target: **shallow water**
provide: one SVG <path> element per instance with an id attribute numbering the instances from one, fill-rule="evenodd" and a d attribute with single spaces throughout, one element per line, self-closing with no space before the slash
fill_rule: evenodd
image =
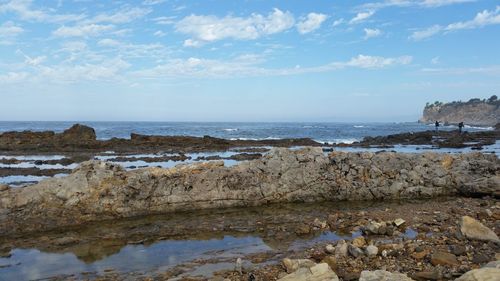
<path id="1" fill-rule="evenodd" d="M 208 210 L 161 215 L 90 224 L 84 227 L 8 239 L 0 237 L 0 252 L 4 257 L 0 258 L 0 280 L 17 280 L 45 278 L 64 275 L 72 275 L 80 277 L 86 274 L 101 274 L 108 271 L 124 273 L 131 272 L 145 272 L 151 274 L 162 272 L 181 267 L 186 275 L 193 276 L 198 275 L 209 276 L 216 270 L 232 270 L 236 259 L 250 254 L 271 253 L 266 262 L 281 260 L 287 252 L 303 250 L 317 243 L 326 243 L 344 239 L 348 240 L 360 235 L 360 232 L 348 233 L 338 233 L 327 230 L 319 230 L 305 236 L 297 236 L 293 230 L 304 222 L 311 222 L 316 218 L 325 219 L 330 214 L 336 211 L 368 211 L 375 206 L 390 207 L 403 202 L 376 203 L 372 202 L 352 202 L 345 203 L 285 204 L 261 207 L 241 208 L 234 208 L 222 210 Z M 247 268 L 260 265 L 244 259 Z M 405 235 L 409 238 L 414 238 L 416 233 L 409 230 Z"/>

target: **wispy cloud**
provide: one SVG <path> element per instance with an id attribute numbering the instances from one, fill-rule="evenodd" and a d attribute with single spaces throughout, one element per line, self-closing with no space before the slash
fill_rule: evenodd
<path id="1" fill-rule="evenodd" d="M 435 8 L 445 6 L 470 2 L 475 2 L 478 0 L 387 0 L 385 1 L 376 2 L 368 3 L 364 4 L 358 7 L 358 9 L 374 9 L 376 10 L 384 8 L 393 7 L 412 7 L 431 8 Z"/>
<path id="2" fill-rule="evenodd" d="M 0 14 L 5 13 L 14 13 L 18 15 L 21 20 L 43 22 L 49 22 L 56 23 L 76 21 L 84 19 L 86 16 L 83 14 L 58 14 L 51 11 L 40 9 L 32 8 L 33 0 L 11 0 L 0 4 Z"/>
<path id="3" fill-rule="evenodd" d="M 481 12 L 477 13 L 475 17 L 471 20 L 452 23 L 445 26 L 437 25 L 432 26 L 422 30 L 415 31 L 410 35 L 409 39 L 417 41 L 431 37 L 440 33 L 447 32 L 457 31 L 467 29 L 472 29 L 479 28 L 490 25 L 500 24 L 500 6 L 497 6 L 496 9 L 490 11 L 488 10 L 484 10 Z"/>
<path id="4" fill-rule="evenodd" d="M 62 26 L 57 29 L 52 34 L 57 37 L 89 37 L 98 36 L 102 34 L 107 31 L 114 30 L 114 25 L 87 24 L 86 24 L 85 25 L 67 26 Z"/>
<path id="5" fill-rule="evenodd" d="M 354 17 L 348 22 L 351 24 L 357 24 L 363 22 L 375 14 L 375 11 L 371 10 L 372 11 L 366 11 L 357 13 L 355 17 Z"/>
<path id="6" fill-rule="evenodd" d="M 365 28 L 364 30 L 365 34 L 364 39 L 366 40 L 372 38 L 378 37 L 382 35 L 382 31 L 379 29 L 375 29 Z"/>
<path id="7" fill-rule="evenodd" d="M 311 32 L 321 27 L 321 25 L 328 17 L 327 15 L 319 13 L 309 13 L 306 18 L 301 21 L 297 23 L 297 29 L 299 33 L 304 34 Z"/>

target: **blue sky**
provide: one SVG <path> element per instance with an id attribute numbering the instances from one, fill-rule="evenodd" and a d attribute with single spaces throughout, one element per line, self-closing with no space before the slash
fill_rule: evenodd
<path id="1" fill-rule="evenodd" d="M 69 0 L 0 0 L 0 120 L 221 121 L 415 121 L 427 101 L 467 100 L 473 97 L 485 98 L 500 92 L 500 2 L 496 0 L 406 0 L 340 1 L 207 0 L 202 1 L 149 0 L 125 1 Z"/>

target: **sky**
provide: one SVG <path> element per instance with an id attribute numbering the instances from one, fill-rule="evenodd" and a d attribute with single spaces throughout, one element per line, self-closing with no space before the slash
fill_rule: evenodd
<path id="1" fill-rule="evenodd" d="M 417 121 L 426 102 L 464 100 L 476 97 L 485 98 L 500 93 L 500 0 L 374 0 L 370 1 L 336 0 L 301 1 L 297 0 L 206 0 L 202 1 L 154 0 L 118 1 L 80 0 L 0 0 L 0 120 L 81 121 L 256 121 L 355 122 Z"/>

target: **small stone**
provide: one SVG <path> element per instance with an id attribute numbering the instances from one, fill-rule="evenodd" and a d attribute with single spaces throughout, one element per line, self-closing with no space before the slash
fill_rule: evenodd
<path id="1" fill-rule="evenodd" d="M 339 281 L 338 277 L 335 273 L 329 266 L 329 265 L 325 263 L 316 264 L 309 268 L 301 268 L 296 271 L 281 278 L 277 281 L 292 281 L 305 280 L 309 280 L 314 281 L 312 280 L 325 281 L 327 280 L 332 281 Z"/>
<path id="2" fill-rule="evenodd" d="M 453 245 L 450 247 L 451 253 L 452 253 L 457 256 L 464 255 L 466 252 L 466 247 L 462 245 Z"/>
<path id="3" fill-rule="evenodd" d="M 456 256 L 450 253 L 442 252 L 435 252 L 431 257 L 431 262 L 434 266 L 441 265 L 458 265 L 458 260 L 457 262 Z"/>
<path id="4" fill-rule="evenodd" d="M 423 250 L 421 251 L 417 251 L 411 254 L 412 257 L 417 260 L 421 260 L 425 258 L 430 252 L 429 250 Z"/>
<path id="5" fill-rule="evenodd" d="M 325 251 L 326 253 L 331 254 L 335 254 L 335 246 L 331 245 L 333 244 L 328 244 L 327 246 L 326 244 Z"/>
<path id="6" fill-rule="evenodd" d="M 366 245 L 366 241 L 364 237 L 362 236 L 361 236 L 354 238 L 352 241 L 352 245 L 353 245 L 359 248 L 364 246 Z"/>
<path id="7" fill-rule="evenodd" d="M 308 225 L 304 224 L 303 224 L 301 225 L 300 225 L 296 228 L 295 233 L 298 235 L 305 235 L 310 233 L 311 231 L 310 227 Z"/>
<path id="8" fill-rule="evenodd" d="M 0 184 L 0 193 L 2 191 L 6 191 L 10 189 L 10 187 L 9 186 L 4 184 Z"/>
<path id="9" fill-rule="evenodd" d="M 373 245 L 370 245 L 366 247 L 366 254 L 369 256 L 376 256 L 378 253 L 378 247 L 377 247 Z"/>
<path id="10" fill-rule="evenodd" d="M 393 222 L 396 227 L 400 227 L 402 225 L 406 223 L 406 221 L 400 218 L 397 219 L 393 221 L 395 222 Z"/>
<path id="11" fill-rule="evenodd" d="M 314 220 L 312 225 L 317 228 L 322 229 L 326 228 L 327 227 L 327 223 L 326 221 L 322 221 L 317 218 L 314 219 L 316 220 Z"/>
<path id="12" fill-rule="evenodd" d="M 329 256 L 325 257 L 322 261 L 323 263 L 327 263 L 330 267 L 332 270 L 336 270 L 337 266 L 337 259 L 333 256 Z"/>
<path id="13" fill-rule="evenodd" d="M 347 256 L 348 250 L 348 244 L 344 241 L 346 240 L 339 240 L 335 248 L 335 256 L 338 257 L 343 257 Z"/>
<path id="14" fill-rule="evenodd" d="M 312 261 L 308 259 L 292 259 L 286 258 L 284 259 L 283 259 L 282 263 L 285 268 L 287 273 L 291 273 L 294 272 L 300 268 L 304 267 L 309 268 L 315 265 L 316 264 Z"/>
<path id="15" fill-rule="evenodd" d="M 362 271 L 360 276 L 359 281 L 412 281 L 412 279 L 407 276 L 407 275 L 399 273 L 393 273 L 386 271 L 382 270 L 368 271 L 364 270 L 366 271 Z"/>
<path id="16" fill-rule="evenodd" d="M 353 245 L 349 245 L 348 248 L 349 253 L 354 257 L 356 258 L 362 256 L 364 253 L 361 249 Z"/>
<path id="17" fill-rule="evenodd" d="M 379 229 L 381 226 L 381 224 L 377 222 L 372 221 L 367 225 L 363 229 L 365 233 L 370 234 L 378 234 Z"/>
<path id="18" fill-rule="evenodd" d="M 412 277 L 417 280 L 440 280 L 441 278 L 439 272 L 433 271 L 425 271 L 423 272 L 419 272 L 415 273 Z"/>

